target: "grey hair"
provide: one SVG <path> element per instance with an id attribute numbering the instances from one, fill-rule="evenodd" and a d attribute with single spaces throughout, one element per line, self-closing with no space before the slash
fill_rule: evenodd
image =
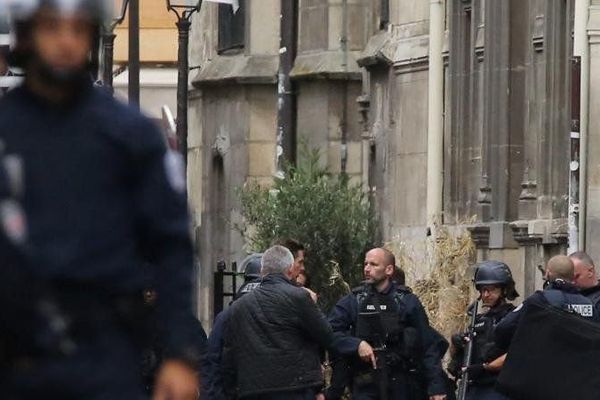
<path id="1" fill-rule="evenodd" d="M 571 253 L 568 257 L 573 258 L 580 260 L 585 266 L 590 267 L 594 267 L 595 265 L 593 260 L 590 255 L 583 251 L 578 251 Z"/>
<path id="2" fill-rule="evenodd" d="M 261 259 L 261 275 L 276 274 L 278 273 L 283 274 L 287 273 L 294 263 L 294 258 L 290 250 L 285 247 L 278 245 L 276 245 L 266 250 Z"/>

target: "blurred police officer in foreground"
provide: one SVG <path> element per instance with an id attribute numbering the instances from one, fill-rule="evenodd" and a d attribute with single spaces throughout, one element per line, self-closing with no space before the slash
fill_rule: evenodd
<path id="1" fill-rule="evenodd" d="M 497 326 L 495 330 L 496 344 L 500 350 L 506 352 L 508 349 L 519 324 L 521 317 L 529 305 L 533 303 L 545 305 L 550 305 L 581 316 L 587 319 L 595 321 L 599 321 L 600 317 L 594 309 L 592 301 L 582 295 L 573 283 L 574 275 L 574 267 L 573 263 L 569 257 L 562 255 L 552 257 L 548 262 L 545 271 L 545 278 L 547 285 L 543 291 L 538 291 L 529 297 L 518 307 L 512 312 L 507 315 Z"/>
<path id="2" fill-rule="evenodd" d="M 53 288 L 69 322 L 69 332 L 75 344 L 70 352 L 59 354 L 51 353 L 17 359 L 11 371 L 2 375 L 2 398 L 29 399 L 138 399 L 141 395 L 137 329 L 143 301 L 144 261 L 154 265 L 158 314 L 164 332 L 165 360 L 157 376 L 155 399 L 196 399 L 199 379 L 194 368 L 199 363 L 198 327 L 191 310 L 192 249 L 189 237 L 184 181 L 178 158 L 166 150 L 162 136 L 148 119 L 114 100 L 110 95 L 93 88 L 90 78 L 89 59 L 104 19 L 109 17 L 106 0 L 14 0 L 10 10 L 17 41 L 11 60 L 26 72 L 25 84 L 3 97 L 0 106 L 0 139 L 6 147 L 6 153 L 20 156 L 24 166 L 23 206 L 29 219 L 30 240 L 35 259 L 33 274 Z"/>
<path id="3" fill-rule="evenodd" d="M 463 367 L 467 369 L 468 375 L 467 400 L 502 400 L 507 398 L 495 391 L 494 387 L 505 356 L 504 352 L 498 349 L 494 341 L 494 329 L 501 319 L 514 310 L 515 306 L 508 302 L 518 297 L 511 271 L 505 263 L 498 261 L 484 261 L 477 266 L 474 278 L 474 284 L 480 295 L 480 300 L 486 312 L 477 314 L 472 332 L 454 335 L 452 339 L 454 349 L 449 369 L 454 376 L 461 376 Z M 471 359 L 468 366 L 463 365 L 464 357 L 464 352 L 469 340 L 473 340 Z"/>
<path id="4" fill-rule="evenodd" d="M 411 389 L 411 384 L 419 376 L 425 376 L 428 399 L 435 400 L 446 399 L 446 384 L 441 362 L 439 343 L 418 298 L 407 289 L 399 286 L 391 280 L 395 270 L 395 258 L 389 251 L 377 247 L 366 254 L 364 272 L 367 284 L 341 299 L 336 305 L 330 317 L 330 322 L 337 337 L 336 350 L 339 354 L 346 353 L 358 353 L 359 357 L 351 358 L 351 381 L 353 400 L 375 399 L 412 400 L 422 398 Z M 421 367 L 425 371 L 417 371 Z"/>

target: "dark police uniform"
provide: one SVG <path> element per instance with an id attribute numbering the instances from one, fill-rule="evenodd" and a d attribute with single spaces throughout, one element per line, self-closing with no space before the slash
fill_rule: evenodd
<path id="1" fill-rule="evenodd" d="M 542 291 L 537 291 L 525 300 L 522 304 L 500 321 L 495 330 L 495 341 L 500 351 L 507 352 L 513 337 L 517 329 L 521 316 L 530 303 L 535 303 L 543 305 L 549 304 L 558 308 L 581 315 L 583 317 L 595 321 L 600 321 L 600 317 L 594 309 L 592 301 L 582 295 L 574 285 L 568 282 L 561 280 L 557 280 L 549 283 L 547 287 Z"/>
<path id="2" fill-rule="evenodd" d="M 340 354 L 357 354 L 359 343 L 364 339 L 375 348 L 385 344 L 387 352 L 379 354 L 385 361 L 388 374 L 385 378 L 387 382 L 389 399 L 406 400 L 419 399 L 426 395 L 418 393 L 417 376 L 422 375 L 425 379 L 428 395 L 446 394 L 446 384 L 440 360 L 439 346 L 422 305 L 416 296 L 407 289 L 392 283 L 381 294 L 366 288 L 356 289 L 337 303 L 330 316 L 330 322 L 337 337 L 335 351 Z M 379 399 L 381 389 L 379 385 L 381 374 L 374 372 L 369 363 L 364 363 L 356 355 L 350 362 L 353 400 Z M 424 370 L 419 374 L 418 368 Z"/>
<path id="3" fill-rule="evenodd" d="M 491 362 L 504 354 L 495 344 L 494 330 L 497 325 L 504 317 L 515 309 L 515 306 L 509 303 L 501 303 L 485 312 L 477 315 L 475 323 L 473 349 L 469 374 L 469 384 L 467 392 L 467 400 L 502 400 L 507 398 L 494 389 L 499 372 L 491 372 L 483 369 L 483 364 Z M 464 355 L 464 346 L 454 355 L 448 369 L 456 376 L 462 366 Z"/>
<path id="4" fill-rule="evenodd" d="M 158 296 L 158 315 L 164 330 L 165 357 L 197 362 L 200 352 L 191 307 L 192 246 L 189 237 L 184 177 L 177 174 L 176 159 L 166 151 L 163 137 L 150 120 L 114 100 L 109 94 L 93 88 L 91 82 L 83 85 L 76 98 L 66 105 L 52 105 L 21 86 L 6 95 L 0 102 L 0 139 L 6 147 L 6 153 L 19 155 L 24 162 L 25 184 L 23 206 L 28 217 L 31 246 L 36 261 L 32 273 L 38 278 L 51 283 L 70 317 L 77 346 L 72 354 L 59 358 L 48 356 L 41 357 L 24 369 L 5 376 L 24 398 L 87 398 L 134 399 L 139 397 L 139 354 L 132 342 L 134 328 L 126 325 L 136 321 L 145 280 L 143 265 L 146 261 L 156 266 L 154 270 Z"/>
<path id="5" fill-rule="evenodd" d="M 236 300 L 243 296 L 247 294 L 258 287 L 261 282 L 261 278 L 256 278 L 258 279 L 253 279 L 249 281 L 244 282 L 240 287 L 236 293 L 234 300 Z"/>
<path id="6" fill-rule="evenodd" d="M 221 367 L 224 339 L 224 334 L 230 311 L 229 307 L 216 316 L 207 344 L 206 353 L 202 361 L 203 381 L 203 393 L 204 398 L 212 400 L 222 400 L 227 399 L 223 385 L 222 366 Z M 244 283 L 240 288 L 236 294 L 235 301 L 260 286 L 261 279 L 257 278 Z"/>
<path id="7" fill-rule="evenodd" d="M 600 314 L 600 283 L 595 286 L 589 288 L 583 289 L 581 289 L 581 294 L 583 295 L 591 300 L 594 306 L 595 311 Z"/>

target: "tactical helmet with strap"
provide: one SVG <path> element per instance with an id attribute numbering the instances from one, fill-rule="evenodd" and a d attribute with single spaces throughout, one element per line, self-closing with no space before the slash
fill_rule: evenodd
<path id="1" fill-rule="evenodd" d="M 480 290 L 481 286 L 493 285 L 505 288 L 504 295 L 509 300 L 514 300 L 519 295 L 515 288 L 515 283 L 510 268 L 504 262 L 492 260 L 487 260 L 478 264 L 473 281 L 477 290 Z"/>

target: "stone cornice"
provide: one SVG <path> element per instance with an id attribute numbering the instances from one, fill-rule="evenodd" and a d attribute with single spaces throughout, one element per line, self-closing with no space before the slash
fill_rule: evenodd
<path id="1" fill-rule="evenodd" d="M 523 220 L 515 221 L 510 224 L 515 240 L 522 246 L 542 244 L 563 244 L 568 242 L 567 221 L 565 218 L 558 218 L 554 219 L 541 219 Z"/>
<path id="2" fill-rule="evenodd" d="M 262 56 L 256 55 L 250 56 L 240 54 L 228 56 L 218 56 L 206 62 L 200 71 L 195 76 L 192 81 L 194 87 L 199 88 L 205 86 L 221 84 L 225 82 L 230 82 L 254 84 L 275 84 L 277 81 L 277 74 L 279 63 L 279 57 L 272 55 Z"/>
<path id="3" fill-rule="evenodd" d="M 362 76 L 357 60 L 360 55 L 360 52 L 350 51 L 346 54 L 341 51 L 322 51 L 318 52 L 299 53 L 296 58 L 294 65 L 290 75 L 294 80 L 319 78 L 340 79 L 360 80 Z"/>
<path id="4" fill-rule="evenodd" d="M 590 6 L 589 11 L 589 20 L 587 28 L 589 39 L 590 44 L 600 44 L 600 6 Z"/>
<path id="5" fill-rule="evenodd" d="M 471 237 L 477 248 L 488 248 L 489 244 L 490 229 L 489 225 L 481 223 L 483 224 L 478 224 L 466 227 L 470 233 Z"/>

